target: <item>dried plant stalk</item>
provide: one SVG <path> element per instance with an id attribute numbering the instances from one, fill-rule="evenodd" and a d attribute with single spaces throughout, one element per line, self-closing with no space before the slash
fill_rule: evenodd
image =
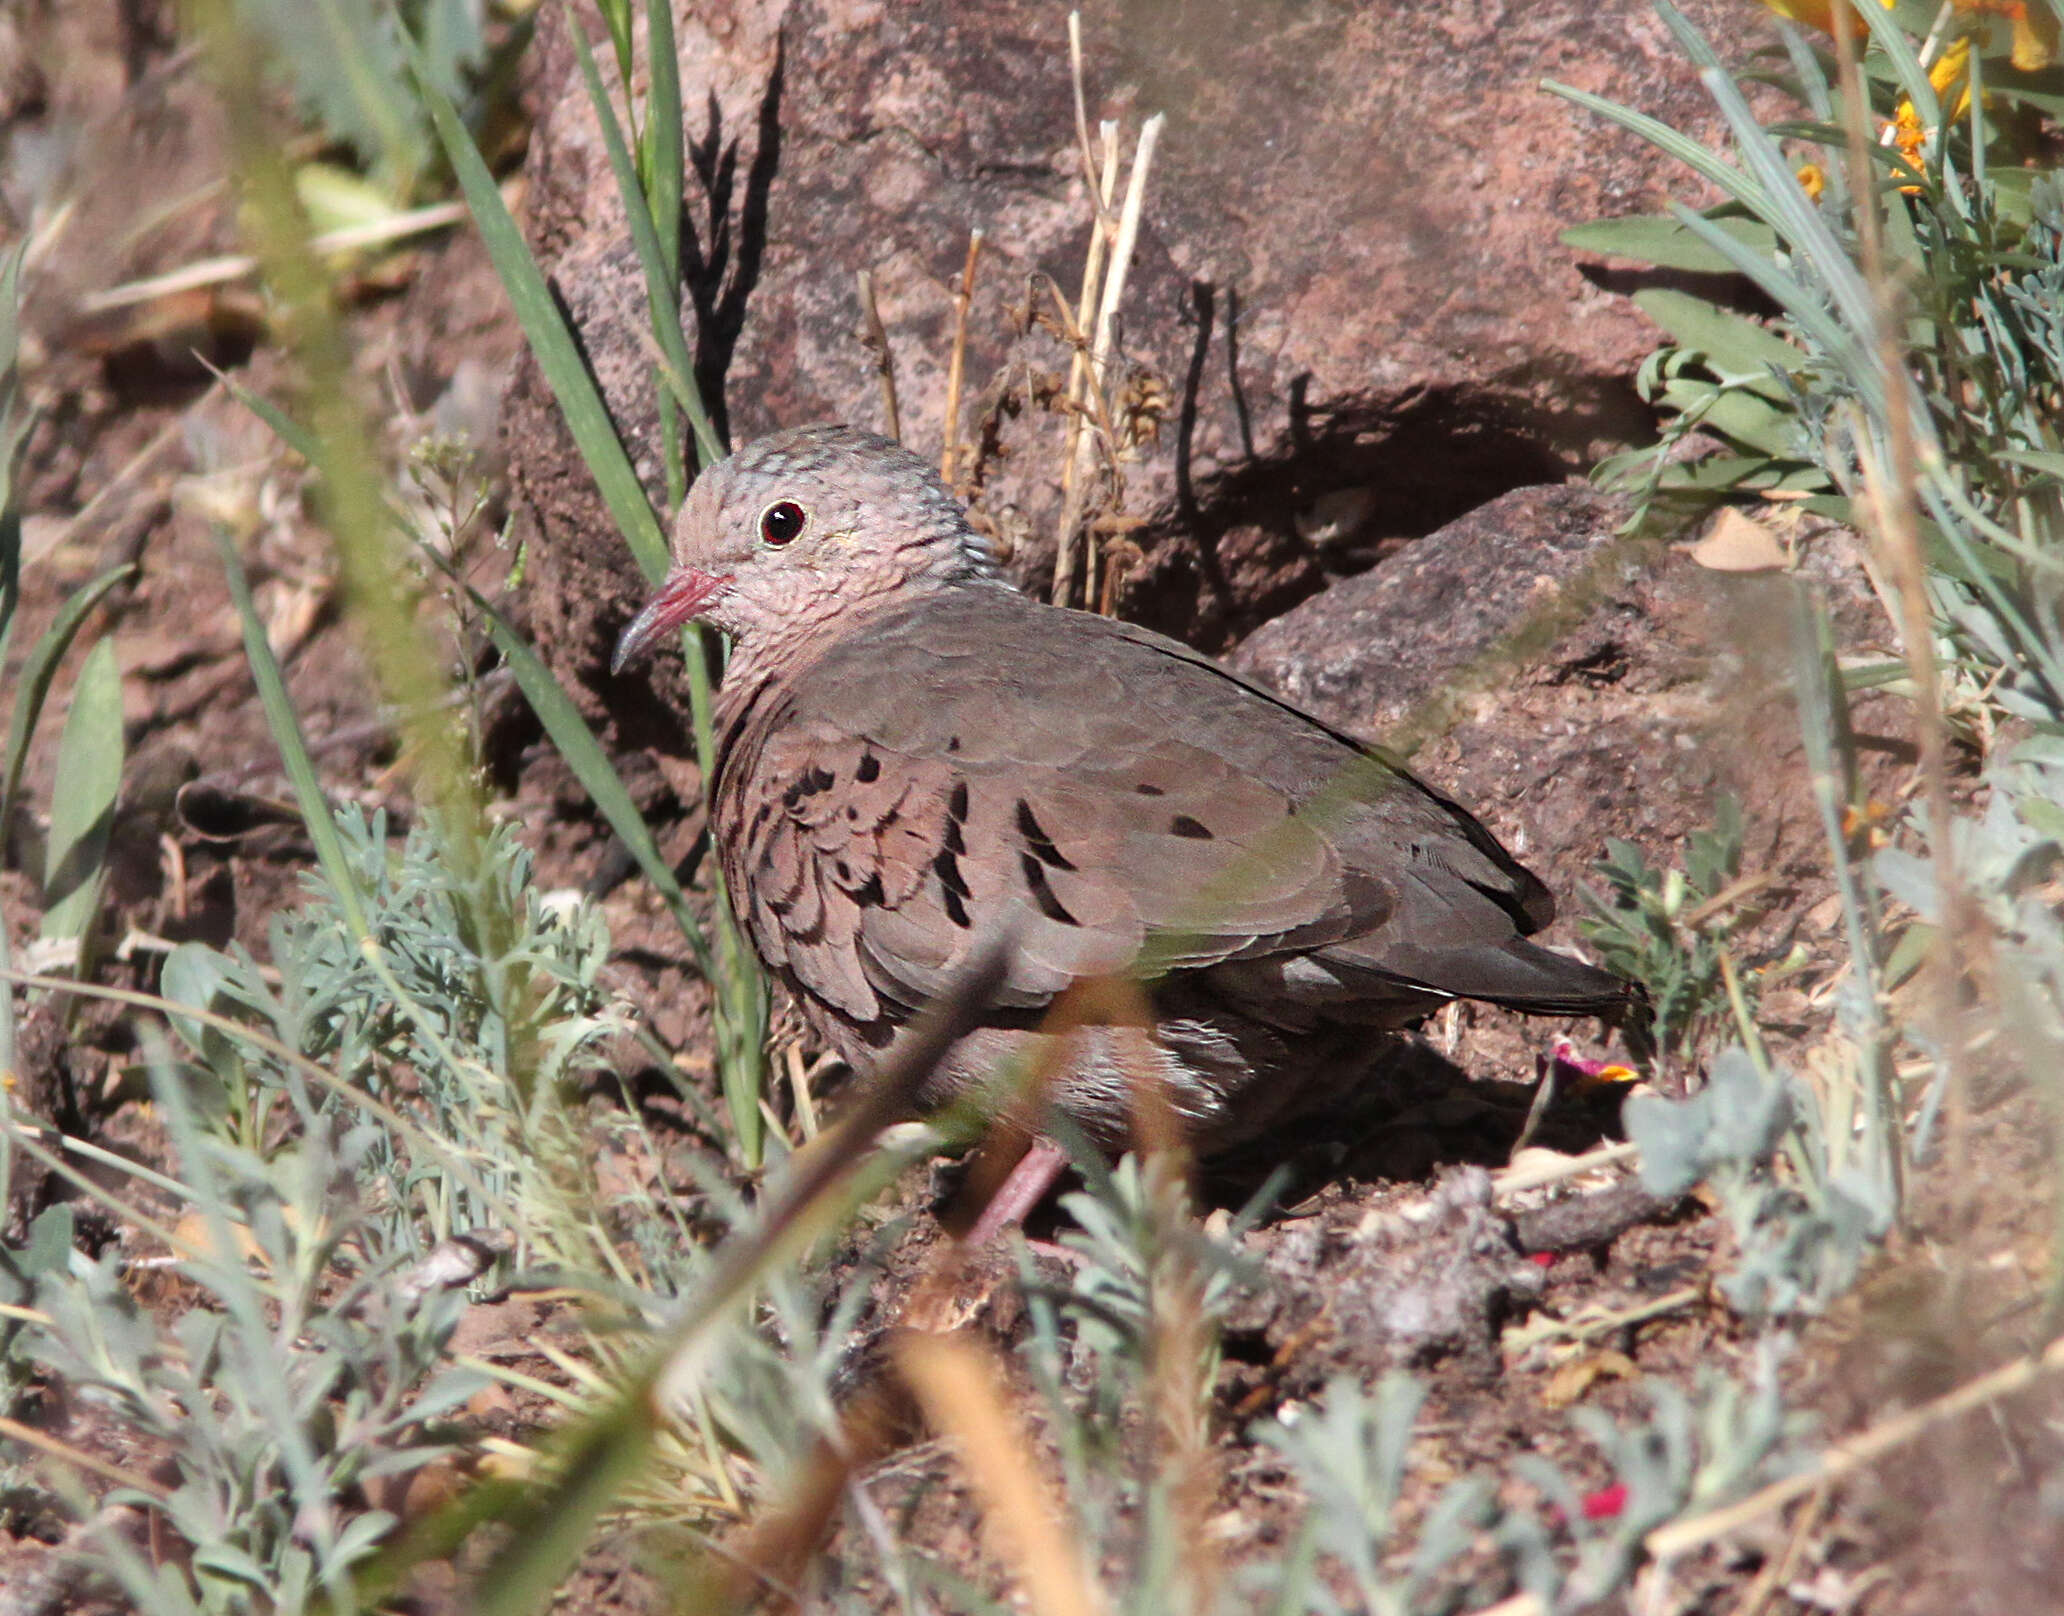
<path id="1" fill-rule="evenodd" d="M 857 274 L 857 286 L 863 321 L 861 339 L 874 357 L 882 393 L 886 436 L 901 442 L 900 417 L 893 364 L 884 326 L 878 311 L 874 281 L 871 271 L 862 269 Z"/>
<path id="2" fill-rule="evenodd" d="M 1071 328 L 1076 340 L 1066 396 L 1066 424 L 1062 471 L 1064 502 L 1058 537 L 1052 598 L 1055 604 L 1067 604 L 1072 594 L 1076 567 L 1075 541 L 1083 504 L 1083 467 L 1080 461 L 1084 415 L 1082 405 L 1089 378 L 1088 355 L 1083 338 L 1098 302 L 1109 235 L 1110 212 L 1117 187 L 1119 126 L 1109 120 L 1100 126 L 1101 158 L 1093 164 L 1091 191 L 1096 211 L 1085 262 L 1081 292 Z"/>
<path id="3" fill-rule="evenodd" d="M 1076 1546 L 1077 1536 L 1064 1528 L 1062 1506 L 1035 1467 L 1030 1433 L 1014 1418 L 997 1389 L 1006 1379 L 1006 1370 L 994 1353 L 961 1336 L 912 1334 L 895 1343 L 894 1358 L 934 1428 L 952 1440 L 982 1502 L 984 1530 L 999 1558 L 1014 1570 L 1033 1616 L 1099 1616 L 1103 1609 Z"/>
<path id="4" fill-rule="evenodd" d="M 959 424 L 968 328 L 973 289 L 984 233 L 979 227 L 971 229 L 956 302 L 955 330 L 949 365 L 940 475 L 950 488 L 956 482 L 959 442 Z"/>

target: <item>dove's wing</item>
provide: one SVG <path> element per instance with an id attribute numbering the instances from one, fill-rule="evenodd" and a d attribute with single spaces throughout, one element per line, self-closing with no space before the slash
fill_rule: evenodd
<path id="1" fill-rule="evenodd" d="M 902 1016 L 942 988 L 977 941 L 1008 927 L 1015 945 L 1003 1003 L 1036 1008 L 1078 975 L 1122 968 L 1145 955 L 1159 969 L 1205 969 L 1252 1013 L 1293 1025 L 1317 1015 L 1381 1018 L 1453 994 L 1556 1006 L 1618 997 L 1617 980 L 1518 940 L 1553 913 L 1544 889 L 1466 814 L 1396 768 L 1171 640 L 1097 617 L 1044 607 L 1000 587 L 974 585 L 870 618 L 789 680 L 773 680 L 734 727 L 718 781 L 719 842 L 741 914 L 766 958 L 838 1014 L 860 1024 Z"/>

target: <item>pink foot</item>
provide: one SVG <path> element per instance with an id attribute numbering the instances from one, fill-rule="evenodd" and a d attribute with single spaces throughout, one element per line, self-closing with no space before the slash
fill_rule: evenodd
<path id="1" fill-rule="evenodd" d="M 1022 1156 L 1009 1171 L 963 1239 L 964 1247 L 976 1249 L 996 1239 L 1005 1229 L 1021 1224 L 1051 1189 L 1069 1161 L 1063 1148 L 1044 1138 L 1035 1138 Z"/>

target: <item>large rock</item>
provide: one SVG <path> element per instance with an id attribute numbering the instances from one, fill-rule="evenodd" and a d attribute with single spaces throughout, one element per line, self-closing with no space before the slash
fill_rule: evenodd
<path id="1" fill-rule="evenodd" d="M 1562 226 L 1688 193 L 1687 176 L 1638 141 L 1538 89 L 1549 76 L 1641 106 L 1700 136 L 1716 123 L 1696 80 L 1644 0 L 1531 0 L 1527 6 L 1416 0 L 1389 6 L 1208 4 L 1091 6 L 1085 23 L 1090 118 L 1168 113 L 1121 323 L 1125 363 L 1169 393 L 1164 430 L 1125 471 L 1132 544 L 1122 602 L 1129 614 L 1219 646 L 1348 570 L 1513 486 L 1554 480 L 1645 427 L 1627 377 L 1656 334 L 1555 239 Z M 855 272 L 871 268 L 898 373 L 905 439 L 929 451 L 939 445 L 956 281 L 971 225 L 988 236 L 971 325 L 966 413 L 1002 398 L 976 504 L 1030 577 L 1050 568 L 1063 421 L 1032 398 L 1068 357 L 1051 333 L 1022 322 L 1031 277 L 1050 276 L 1072 299 L 1089 234 L 1061 11 L 1045 4 L 767 0 L 682 4 L 679 54 L 696 168 L 687 259 L 700 378 L 737 439 L 820 417 L 882 424 L 878 381 L 860 335 Z M 564 35 L 573 8 L 551 8 L 545 30 L 531 171 L 531 234 L 652 489 L 660 480 L 642 289 L 599 137 Z M 592 685 L 640 586 L 535 374 L 518 381 L 507 414 L 507 442 L 540 533 L 534 572 L 539 633 L 562 671 Z M 1745 20 L 1739 5 L 1705 0 L 1688 8 L 1718 31 Z M 650 703 L 595 700 L 626 715 L 651 716 Z"/>
<path id="2" fill-rule="evenodd" d="M 1397 743 L 1440 729 L 1473 697 L 1499 686 L 1578 626 L 1592 605 L 1645 556 L 1647 546 L 1614 546 L 1610 540 L 1629 514 L 1625 505 L 1584 485 L 1546 485 L 1511 490 L 1359 576 L 1348 578 L 1263 627 L 1244 642 L 1232 663 L 1326 721 L 1361 737 Z"/>

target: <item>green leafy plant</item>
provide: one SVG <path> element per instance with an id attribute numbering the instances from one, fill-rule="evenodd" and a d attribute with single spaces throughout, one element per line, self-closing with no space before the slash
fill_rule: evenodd
<path id="1" fill-rule="evenodd" d="M 1764 1316 L 1819 1311 L 1851 1286 L 1873 1245 L 1891 1230 L 1897 1208 L 1897 1181 L 1881 1150 L 1847 1156 L 1831 1139 L 1831 1126 L 1813 1089 L 1736 1045 L 1716 1059 L 1704 1090 L 1682 1102 L 1636 1094 L 1624 1108 L 1627 1133 L 1641 1148 L 1641 1181 L 1658 1196 L 1679 1197 L 1701 1182 L 1710 1183 L 1732 1225 L 1740 1254 L 1735 1270 L 1721 1282 L 1730 1301 L 1745 1314 Z"/>
<path id="2" fill-rule="evenodd" d="M 488 23 L 492 0 L 322 0 L 307 6 L 288 0 L 235 0 L 235 19 L 290 86 L 302 111 L 323 131 L 352 150 L 386 198 L 407 201 L 429 165 L 435 146 L 424 105 L 409 92 L 406 64 L 413 41 L 425 70 L 448 98 L 473 104 L 475 88 L 494 83 Z M 520 48 L 528 30 L 527 20 L 502 50 L 504 57 Z"/>
<path id="3" fill-rule="evenodd" d="M 1713 827 L 1691 833 L 1685 847 L 1685 869 L 1663 869 L 1650 864 L 1640 848 L 1619 838 L 1607 838 L 1607 856 L 1593 866 L 1605 883 L 1605 891 L 1585 890 L 1588 913 L 1578 920 L 1579 929 L 1608 968 L 1639 982 L 1648 990 L 1658 1053 L 1666 1060 L 1691 1056 L 1730 1013 L 1721 961 L 1742 914 L 1737 904 L 1744 827 L 1738 799 L 1723 793 L 1715 802 Z"/>
<path id="4" fill-rule="evenodd" d="M 372 1130 L 328 1124 L 291 1084 L 304 1126 L 294 1145 L 262 1158 L 206 1134 L 185 1101 L 178 1076 L 161 1064 L 154 1083 L 204 1237 L 184 1244 L 180 1270 L 201 1301 L 168 1326 L 144 1311 L 123 1278 L 127 1260 L 117 1249 L 96 1262 L 74 1253 L 62 1269 L 43 1264 L 32 1297 L 45 1322 L 28 1326 L 27 1348 L 76 1395 L 167 1454 L 174 1479 L 161 1488 L 119 1487 L 106 1500 L 156 1512 L 191 1548 L 191 1560 L 150 1562 L 110 1523 L 100 1532 L 95 1559 L 141 1611 L 174 1613 L 355 1608 L 351 1573 L 395 1523 L 392 1514 L 352 1502 L 361 1484 L 406 1474 L 451 1449 L 435 1422 L 486 1384 L 475 1370 L 438 1368 L 464 1293 L 403 1283 L 410 1252 L 389 1243 L 392 1227 L 368 1215 L 352 1186 Z"/>
<path id="5" fill-rule="evenodd" d="M 366 1146 L 362 1166 L 382 1181 L 397 1247 L 416 1247 L 516 1216 L 520 1228 L 551 1245 L 550 1261 L 593 1263 L 592 1241 L 567 1239 L 570 1196 L 554 1196 L 554 1177 L 576 1173 L 584 1154 L 568 1114 L 570 1082 L 598 1064 L 605 1041 L 624 1030 L 623 1013 L 599 984 L 610 945 L 594 908 L 573 895 L 548 896 L 534 888 L 531 856 L 507 825 L 492 830 L 473 892 L 433 820 L 414 827 L 396 858 L 390 852 L 384 818 L 345 810 L 334 819 L 348 870 L 365 906 L 367 937 L 347 924 L 335 887 L 311 877 L 308 903 L 272 920 L 269 971 L 246 952 L 183 943 L 165 962 L 162 990 L 172 1003 L 249 1017 L 288 1051 L 330 1065 L 344 1085 L 406 1111 L 478 1168 L 457 1176 L 447 1155 L 427 1154 L 391 1133 Z M 209 1081 L 197 1087 L 209 1115 L 245 1148 L 263 1153 L 281 1142 L 270 1121 L 297 1074 L 293 1065 L 209 1026 L 173 1021 Z M 516 916 L 515 928 L 486 947 L 469 926 L 469 915 L 491 904 Z"/>
<path id="6" fill-rule="evenodd" d="M 121 774 L 123 746 L 119 678 L 112 647 L 104 642 L 90 653 L 76 684 L 60 744 L 50 827 L 39 877 L 45 893 L 44 938 L 82 944 L 98 912 L 99 887 Z M 13 844 L 21 781 L 50 690 L 62 662 L 94 608 L 136 569 L 126 566 L 108 570 L 71 595 L 28 652 L 16 677 L 0 768 L 0 851 Z M 18 246 L 0 261 L 0 667 L 5 667 L 11 649 L 21 595 L 22 541 L 13 488 L 16 460 L 28 426 L 20 406 L 17 377 L 19 280 L 23 248 Z M 11 1069 L 12 1025 L 10 1007 L 0 1001 L 0 1069 Z M 0 967 L 6 964 L 6 938 L 0 934 Z"/>
<path id="7" fill-rule="evenodd" d="M 1854 524 L 1866 517 L 1865 489 L 1896 486 L 1894 453 L 1911 462 L 1931 615 L 1974 666 L 1998 677 L 1999 703 L 2038 723 L 2064 715 L 2064 668 L 2041 602 L 2055 585 L 2064 520 L 2064 180 L 2033 145 L 2024 167 L 2018 106 L 2054 111 L 2054 99 L 2012 75 L 1985 76 L 1986 49 L 1967 50 L 1965 113 L 1952 117 L 1899 21 L 1879 7 L 1855 6 L 1872 43 L 1859 84 L 1887 138 L 1856 143 L 1869 168 L 1862 195 L 1844 176 L 1849 150 L 1828 50 L 1786 27 L 1783 65 L 1769 72 L 1809 113 L 1762 127 L 1710 47 L 1668 4 L 1659 5 L 1727 119 L 1740 161 L 1729 164 L 1636 112 L 1560 85 L 1547 87 L 1682 156 L 1726 196 L 1704 213 L 1676 206 L 1669 220 L 1610 221 L 1571 233 L 1571 242 L 1673 266 L 1743 274 L 1782 311 L 1767 328 L 1684 293 L 1643 293 L 1643 305 L 1676 340 L 1643 369 L 1652 396 L 1672 414 L 1657 448 L 1602 464 L 1600 477 L 1625 486 L 1708 499 L 1774 491 L 1809 494 L 1806 507 Z M 1675 451 L 1695 429 L 1711 429 L 1729 448 L 1702 458 Z M 1959 33 L 1931 33 L 1932 62 L 1946 62 Z M 1882 319 L 1871 276 L 1898 293 Z M 1958 19 L 1959 30 L 1990 26 L 1976 16 Z M 1784 151 L 1784 139 L 1809 155 L 1805 165 Z"/>
<path id="8" fill-rule="evenodd" d="M 1492 1488 L 1485 1477 L 1468 1477 L 1452 1482 L 1428 1512 L 1401 1570 L 1397 1566 L 1398 1511 L 1407 1480 L 1414 1427 L 1425 1398 L 1424 1388 L 1409 1375 L 1392 1374 L 1369 1392 L 1350 1377 L 1335 1378 L 1313 1406 L 1299 1409 L 1294 1422 L 1279 1418 L 1260 1426 L 1257 1438 L 1284 1455 L 1308 1500 L 1300 1537 L 1282 1563 L 1254 1574 L 1247 1592 L 1258 1595 L 1270 1583 L 1279 1608 L 1360 1609 L 1382 1616 L 1400 1616 L 1454 1606 L 1453 1587 L 1444 1601 L 1437 1592 L 1442 1574 L 1473 1547 L 1477 1533 L 1492 1519 Z M 1355 1597 L 1352 1606 L 1334 1602 L 1307 1568 L 1315 1558 L 1342 1571 Z M 1302 1598 L 1284 1603 L 1287 1579 L 1305 1584 Z"/>

